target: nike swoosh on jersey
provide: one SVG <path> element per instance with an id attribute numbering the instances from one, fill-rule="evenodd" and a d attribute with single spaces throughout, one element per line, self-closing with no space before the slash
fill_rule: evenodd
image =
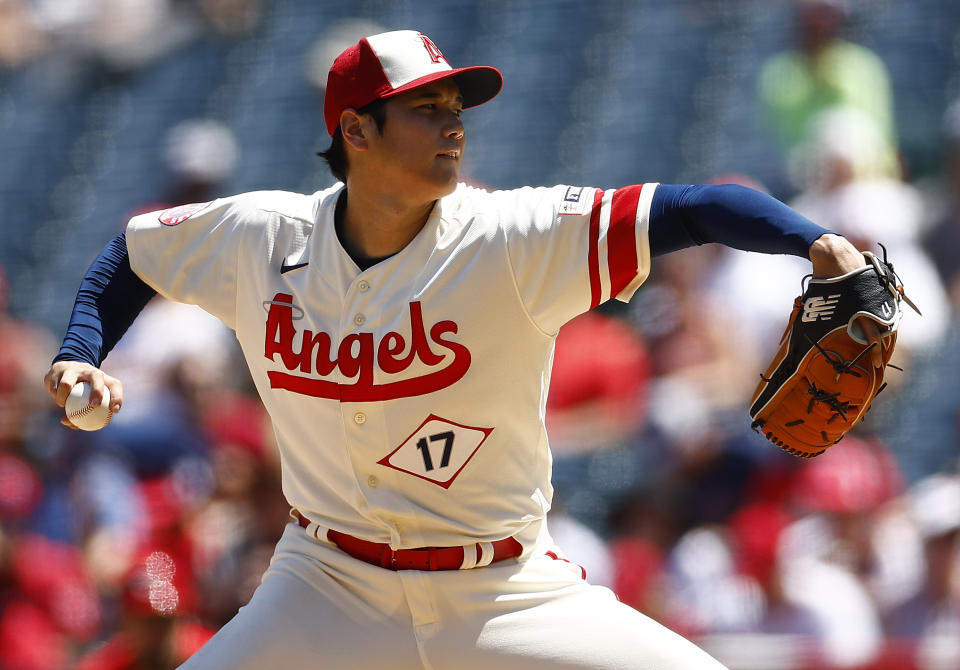
<path id="1" fill-rule="evenodd" d="M 304 262 L 296 264 L 287 265 L 285 261 L 281 264 L 280 273 L 281 274 L 307 266 L 310 262 Z"/>

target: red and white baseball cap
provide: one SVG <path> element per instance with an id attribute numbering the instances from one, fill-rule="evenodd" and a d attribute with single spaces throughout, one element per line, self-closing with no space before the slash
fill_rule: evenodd
<path id="1" fill-rule="evenodd" d="M 329 71 L 324 104 L 324 119 L 331 137 L 338 127 L 340 115 L 346 108 L 358 109 L 376 100 L 392 97 L 429 83 L 452 77 L 461 90 L 465 108 L 476 106 L 488 101 L 497 95 L 502 86 L 502 75 L 496 68 L 485 66 L 453 68 L 429 37 L 416 31 L 402 30 L 366 37 L 344 51 L 337 57 Z"/>

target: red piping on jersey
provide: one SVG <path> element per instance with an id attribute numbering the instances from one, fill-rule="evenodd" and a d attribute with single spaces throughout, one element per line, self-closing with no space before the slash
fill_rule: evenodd
<path id="1" fill-rule="evenodd" d="M 585 580 L 587 575 L 586 570 L 583 566 L 573 563 L 567 559 L 559 557 L 555 552 L 551 551 L 547 551 L 546 555 L 555 560 L 563 561 L 571 564 L 580 569 L 582 578 Z"/>
<path id="2" fill-rule="evenodd" d="M 599 249 L 598 251 L 601 205 L 604 191 L 596 188 L 588 232 L 588 266 L 591 294 L 591 302 L 590 309 L 597 307 L 601 301 L 601 294 L 599 268 Z"/>
<path id="3" fill-rule="evenodd" d="M 611 216 L 608 234 L 608 265 L 611 287 L 610 296 L 615 298 L 637 275 L 638 265 L 636 245 L 636 226 L 637 210 L 642 184 L 618 189 L 614 193 L 612 199 Z"/>

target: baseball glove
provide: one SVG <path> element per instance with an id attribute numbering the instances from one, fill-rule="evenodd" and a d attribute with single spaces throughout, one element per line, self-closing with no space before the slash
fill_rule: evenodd
<path id="1" fill-rule="evenodd" d="M 753 428 L 775 444 L 794 455 L 807 458 L 819 455 L 838 441 L 863 418 L 875 397 L 884 387 L 884 373 L 894 349 L 903 300 L 916 309 L 906 296 L 891 263 L 865 251 L 866 266 L 838 277 L 811 280 L 802 295 L 797 298 L 778 351 L 753 394 L 749 411 Z M 881 342 L 869 343 L 860 323 L 860 316 L 873 320 L 881 330 Z M 875 368 L 868 353 L 875 346 L 882 346 L 882 367 Z"/>

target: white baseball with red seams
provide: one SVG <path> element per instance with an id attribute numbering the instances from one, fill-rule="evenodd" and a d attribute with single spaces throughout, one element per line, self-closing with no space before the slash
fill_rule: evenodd
<path id="1" fill-rule="evenodd" d="M 94 431 L 102 429 L 110 422 L 112 415 L 110 408 L 110 393 L 108 388 L 104 387 L 101 402 L 96 405 L 90 405 L 91 385 L 86 382 L 79 382 L 73 386 L 64 406 L 65 415 L 75 427 L 87 431 Z"/>
<path id="2" fill-rule="evenodd" d="M 551 461 L 544 421 L 555 338 L 563 323 L 611 298 L 628 299 L 649 273 L 647 227 L 654 184 L 611 190 L 566 186 L 490 192 L 462 185 L 438 202 L 422 230 L 397 254 L 361 271 L 340 244 L 334 228 L 334 207 L 345 186 L 341 183 L 312 195 L 262 191 L 213 201 L 182 220 L 155 212 L 134 217 L 126 228 L 132 270 L 165 297 L 201 306 L 235 330 L 262 401 L 272 418 L 280 452 L 284 495 L 310 523 L 306 530 L 291 522 L 254 599 L 185 667 L 261 667 L 284 660 L 333 668 L 487 668 L 554 667 L 548 658 L 563 659 L 562 667 L 641 667 L 670 658 L 676 667 L 721 667 L 692 644 L 616 600 L 610 590 L 589 584 L 550 539 L 545 520 L 552 496 Z M 458 571 L 395 572 L 348 557 L 326 539 L 327 528 L 397 549 L 467 546 L 471 554 Z M 514 537 L 524 547 L 520 558 L 475 568 L 474 546 Z"/>

